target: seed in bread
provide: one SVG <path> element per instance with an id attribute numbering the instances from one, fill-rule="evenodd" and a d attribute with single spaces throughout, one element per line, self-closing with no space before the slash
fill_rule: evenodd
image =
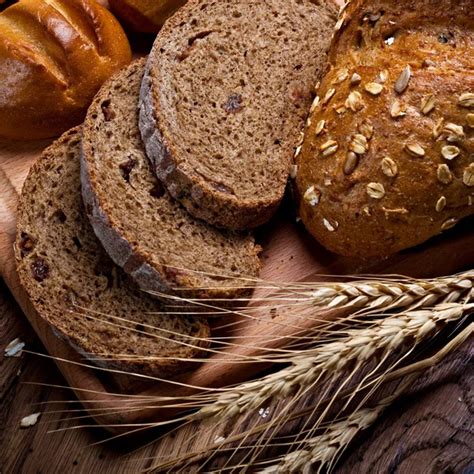
<path id="1" fill-rule="evenodd" d="M 95 236 L 85 213 L 81 194 L 79 157 L 80 151 L 80 130 L 76 128 L 68 132 L 46 150 L 31 170 L 25 182 L 19 206 L 15 253 L 20 279 L 36 311 L 58 334 L 95 365 L 159 377 L 178 373 L 189 368 L 188 364 L 177 360 L 196 357 L 208 345 L 209 327 L 206 321 L 188 316 L 159 314 L 166 310 L 158 301 L 139 291 L 119 267 L 114 265 Z M 149 356 L 161 356 L 154 359 Z"/>
<path id="2" fill-rule="evenodd" d="M 171 293 L 183 290 L 186 297 L 231 298 L 249 293 L 248 282 L 258 276 L 260 265 L 258 255 L 260 248 L 250 235 L 221 231 L 191 217 L 185 209 L 172 199 L 157 179 L 145 154 L 138 127 L 138 101 L 141 81 L 146 60 L 139 60 L 115 76 L 104 85 L 89 109 L 83 129 L 82 146 L 82 172 L 83 194 L 90 220 L 96 234 L 112 259 L 129 273 L 143 290 Z"/>
<path id="3" fill-rule="evenodd" d="M 366 0 L 354 0 L 346 7 L 343 25 L 336 35 L 329 54 L 330 67 L 319 88 L 318 95 L 323 98 L 331 90 L 331 102 L 313 109 L 300 154 L 296 159 L 298 170 L 296 181 L 300 217 L 310 233 L 329 249 L 342 255 L 366 257 L 381 257 L 418 244 L 454 226 L 458 221 L 474 213 L 473 198 L 474 135 L 469 115 L 474 111 L 474 72 L 472 60 L 474 53 L 474 12 L 470 1 L 440 0 L 436 6 L 429 0 L 384 0 L 377 2 Z M 318 206 L 312 206 L 304 196 L 310 186 L 318 196 Z M 320 150 L 326 147 L 329 139 L 338 144 L 338 148 L 327 157 Z M 346 113 L 338 114 L 331 106 L 345 102 Z M 318 134 L 317 124 L 325 122 L 324 134 Z M 347 71 L 347 79 L 339 83 L 340 71 Z M 363 20 L 374 14 L 377 21 Z M 368 120 L 372 128 L 362 124 Z"/>
<path id="4" fill-rule="evenodd" d="M 335 8 L 332 2 L 314 2 L 307 0 L 240 0 L 218 1 L 196 0 L 185 4 L 163 27 L 150 54 L 142 89 L 140 127 L 149 157 L 152 161 L 157 175 L 173 197 L 181 202 L 192 215 L 217 226 L 234 230 L 252 228 L 264 223 L 272 216 L 282 199 L 289 174 L 293 154 L 314 96 L 314 85 L 326 67 L 326 54 L 335 20 Z M 327 90 L 321 100 L 332 104 L 333 88 Z"/>

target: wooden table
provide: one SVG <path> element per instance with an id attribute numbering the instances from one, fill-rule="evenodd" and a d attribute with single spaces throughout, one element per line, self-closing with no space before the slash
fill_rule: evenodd
<path id="1" fill-rule="evenodd" d="M 146 441 L 125 439 L 94 445 L 98 442 L 106 440 L 108 435 L 100 429 L 72 430 L 49 433 L 47 431 L 74 427 L 78 422 L 71 419 L 80 407 L 70 390 L 55 387 L 65 384 L 53 361 L 36 355 L 24 354 L 19 358 L 3 358 L 3 348 L 16 337 L 20 337 L 31 351 L 45 352 L 3 282 L 0 280 L 0 394 L 1 398 L 0 419 L 2 428 L 0 432 L 0 470 L 2 474 L 106 473 L 117 474 L 138 472 L 151 464 L 152 460 L 179 450 L 181 432 L 146 447 L 141 447 Z M 436 369 L 426 374 L 409 394 L 392 406 L 378 422 L 355 442 L 338 466 L 337 472 L 352 473 L 474 473 L 474 340 L 470 339 Z M 34 412 L 43 412 L 39 422 L 33 427 L 20 429 L 20 419 Z M 207 442 L 212 433 L 202 438 L 202 442 Z M 53 410 L 60 413 L 44 413 Z"/>

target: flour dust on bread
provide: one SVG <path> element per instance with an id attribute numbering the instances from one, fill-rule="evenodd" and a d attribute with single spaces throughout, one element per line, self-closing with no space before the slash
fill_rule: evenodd
<path id="1" fill-rule="evenodd" d="M 294 149 L 314 95 L 314 85 L 326 67 L 326 55 L 336 15 L 336 8 L 332 2 L 312 2 L 308 0 L 228 0 L 222 1 L 197 0 L 189 2 L 167 21 L 157 38 L 149 58 L 141 94 L 140 127 L 149 157 L 152 161 L 157 175 L 173 197 L 179 200 L 192 215 L 218 226 L 235 230 L 255 227 L 267 221 L 274 213 L 283 197 Z"/>
<path id="2" fill-rule="evenodd" d="M 474 12 L 471 1 L 387 0 L 376 2 L 359 0 L 351 2 L 339 19 L 335 39 L 329 54 L 330 68 L 323 80 L 306 129 L 303 147 L 297 157 L 297 183 L 300 217 L 307 228 L 326 248 L 343 255 L 364 257 L 388 255 L 423 242 L 435 235 L 452 227 L 461 219 L 474 213 Z"/>
<path id="3" fill-rule="evenodd" d="M 38 314 L 51 325 L 54 331 L 94 364 L 104 367 L 160 377 L 185 371 L 190 365 L 178 360 L 198 356 L 208 344 L 209 327 L 206 321 L 197 318 L 159 314 L 166 310 L 158 301 L 138 290 L 120 268 L 113 264 L 93 232 L 86 215 L 81 195 L 79 154 L 80 150 L 80 130 L 76 128 L 66 133 L 46 150 L 31 170 L 25 182 L 20 200 L 15 248 L 17 267 L 21 282 Z M 153 360 L 146 357 L 159 357 Z"/>
<path id="4" fill-rule="evenodd" d="M 154 174 L 145 153 L 138 128 L 138 99 L 145 61 L 139 60 L 110 80 L 102 89 L 90 107 L 83 129 L 82 148 L 82 174 L 83 194 L 90 220 L 96 234 L 113 260 L 132 276 L 143 290 L 170 293 L 184 291 L 184 297 L 231 298 L 248 294 L 251 286 L 251 280 L 257 278 L 260 267 L 258 255 L 260 248 L 249 234 L 240 235 L 227 231 L 221 231 L 194 218 L 167 193 Z"/>

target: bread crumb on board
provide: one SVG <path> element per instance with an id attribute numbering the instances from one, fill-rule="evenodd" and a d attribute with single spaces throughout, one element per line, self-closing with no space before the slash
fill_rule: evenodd
<path id="1" fill-rule="evenodd" d="M 4 356 L 7 357 L 19 357 L 22 355 L 22 351 L 25 346 L 25 343 L 18 338 L 15 338 L 5 347 L 4 352 Z"/>
<path id="2" fill-rule="evenodd" d="M 20 427 L 22 428 L 26 428 L 34 426 L 37 423 L 41 413 L 35 413 L 24 417 L 20 422 Z"/>

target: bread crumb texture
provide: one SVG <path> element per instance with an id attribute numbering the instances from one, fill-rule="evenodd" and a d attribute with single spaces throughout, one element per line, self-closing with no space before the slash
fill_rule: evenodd
<path id="1" fill-rule="evenodd" d="M 332 2 L 312 2 L 308 0 L 269 0 L 261 1 L 225 0 L 219 1 L 197 0 L 187 4 L 167 22 L 157 38 L 150 56 L 142 93 L 141 132 L 158 176 L 170 193 L 184 205 L 191 214 L 214 225 L 235 230 L 257 227 L 268 220 L 276 210 L 283 196 L 290 170 L 292 156 L 314 95 L 314 85 L 326 68 L 329 43 L 336 16 L 336 10 Z"/>
<path id="2" fill-rule="evenodd" d="M 80 150 L 80 130 L 76 128 L 68 132 L 46 150 L 31 170 L 25 182 L 19 207 L 15 252 L 19 276 L 35 309 L 42 318 L 48 322 L 56 335 L 66 340 L 82 355 L 89 358 L 94 365 L 155 376 L 164 376 L 186 370 L 187 364 L 177 359 L 197 356 L 208 343 L 209 328 L 207 322 L 195 317 L 162 314 L 169 311 L 156 300 L 138 290 L 122 270 L 112 262 L 96 237 L 88 221 L 81 195 L 79 154 Z"/>

